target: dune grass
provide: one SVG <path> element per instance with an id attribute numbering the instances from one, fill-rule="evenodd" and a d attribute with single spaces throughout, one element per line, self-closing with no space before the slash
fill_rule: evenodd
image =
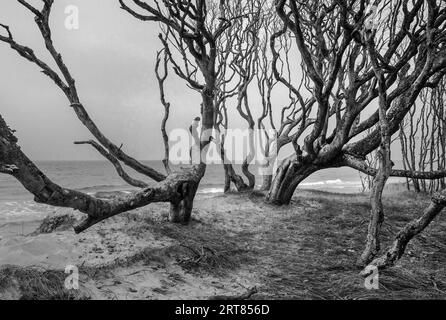
<path id="1" fill-rule="evenodd" d="M 72 300 L 87 299 L 78 290 L 67 290 L 64 285 L 65 280 L 67 276 L 63 271 L 52 270 L 48 270 L 41 268 L 33 267 L 3 266 L 0 270 L 0 295 L 4 298 L 23 300 Z"/>
<path id="2" fill-rule="evenodd" d="M 298 190 L 290 206 L 276 207 L 264 203 L 262 197 L 255 193 L 251 195 L 242 194 L 210 195 L 198 197 L 195 206 L 192 223 L 188 226 L 173 224 L 167 221 L 168 206 L 161 204 L 117 216 L 114 221 L 121 221 L 121 230 L 136 239 L 147 242 L 147 247 L 136 254 L 120 259 L 106 266 L 96 267 L 80 267 L 80 273 L 93 280 L 111 277 L 114 269 L 158 264 L 161 269 L 173 264 L 181 267 L 185 272 L 198 279 L 205 275 L 218 278 L 220 282 L 230 284 L 236 274 L 246 280 L 247 288 L 257 287 L 256 293 L 251 295 L 250 299 L 445 299 L 446 293 L 446 224 L 441 215 L 421 234 L 410 243 L 405 254 L 395 267 L 379 272 L 379 290 L 367 290 L 356 263 L 365 241 L 369 212 L 368 196 L 360 194 L 350 195 Z M 79 293 L 65 290 L 63 286 L 66 275 L 61 271 L 6 266 L 0 269 L 0 296 L 6 291 L 10 296 L 23 299 L 84 299 Z M 419 215 L 429 202 L 429 197 L 408 192 L 399 192 L 387 195 L 384 200 L 386 218 L 382 232 L 382 246 L 383 250 L 389 245 L 398 231 L 408 222 Z"/>
<path id="3" fill-rule="evenodd" d="M 189 226 L 180 226 L 167 223 L 161 218 L 146 218 L 136 227 L 129 228 L 129 232 L 141 235 L 145 232 L 154 233 L 174 240 L 174 244 L 168 249 L 170 256 L 186 269 L 192 272 L 213 272 L 222 276 L 241 269 L 257 275 L 262 284 L 253 298 L 282 299 L 446 299 L 446 272 L 443 266 L 446 261 L 446 223 L 439 218 L 422 234 L 414 239 L 406 250 L 406 254 L 396 266 L 380 273 L 379 290 L 366 290 L 364 280 L 359 274 L 360 270 L 355 263 L 364 246 L 369 212 L 368 196 L 336 194 L 316 191 L 299 191 L 289 207 L 278 208 L 265 204 L 260 197 L 233 194 L 217 196 L 212 200 L 216 203 L 212 210 L 198 202 L 194 216 L 196 220 Z M 388 246 L 399 229 L 412 219 L 418 216 L 429 201 L 428 197 L 407 192 L 401 192 L 385 198 L 386 220 L 382 230 L 383 250 Z"/>

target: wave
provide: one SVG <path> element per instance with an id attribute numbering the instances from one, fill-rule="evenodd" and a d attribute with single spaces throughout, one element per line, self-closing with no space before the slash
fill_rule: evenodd
<path id="1" fill-rule="evenodd" d="M 359 188 L 362 186 L 361 181 L 344 181 L 340 179 L 336 179 L 332 180 L 328 180 L 309 182 L 305 182 L 300 184 L 301 187 L 326 188 L 333 189 L 341 189 L 350 188 L 354 189 Z"/>
<path id="2" fill-rule="evenodd" d="M 359 181 L 344 181 L 340 179 L 337 179 L 333 180 L 326 180 L 311 182 L 305 182 L 300 184 L 303 185 L 340 185 L 347 184 L 352 185 L 361 184 L 361 182 Z"/>
<path id="3" fill-rule="evenodd" d="M 1 220 L 14 220 L 18 217 L 27 218 L 31 218 L 36 219 L 45 217 L 49 213 L 55 211 L 52 207 L 34 202 L 32 199 L 28 201 L 0 201 L 0 216 Z"/>
<path id="4" fill-rule="evenodd" d="M 200 194 L 211 194 L 222 193 L 224 192 L 224 188 L 218 187 L 210 187 L 212 188 L 207 187 L 209 188 L 205 188 L 198 190 L 199 195 Z"/>
<path id="5" fill-rule="evenodd" d="M 100 192 L 101 190 L 105 190 L 109 191 L 113 190 L 118 191 L 125 191 L 125 189 L 129 189 L 129 185 L 125 184 L 119 184 L 115 185 L 101 185 L 89 186 L 80 188 L 76 188 L 77 191 L 85 192 L 87 193 L 91 193 Z"/>

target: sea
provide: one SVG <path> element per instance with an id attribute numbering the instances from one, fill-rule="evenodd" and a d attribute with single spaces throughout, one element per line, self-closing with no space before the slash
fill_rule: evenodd
<path id="1" fill-rule="evenodd" d="M 98 193 L 109 192 L 130 192 L 137 190 L 125 183 L 117 174 L 114 168 L 109 162 L 103 161 L 42 161 L 35 164 L 54 182 L 64 187 L 74 189 L 94 195 Z M 54 208 L 33 202 L 33 197 L 19 182 L 9 175 L 0 175 L 0 222 L 43 218 L 56 209 Z M 341 193 L 358 193 L 363 191 L 359 172 L 350 168 L 324 169 L 312 175 L 300 184 L 299 189 L 313 189 Z M 198 193 L 223 193 L 224 174 L 222 165 L 214 164 L 207 167 L 206 174 L 200 185 Z M 162 172 L 165 172 L 161 161 L 145 161 L 146 164 Z M 261 185 L 262 179 L 256 166 L 252 165 L 251 170 L 257 177 L 257 183 Z M 131 170 L 127 170 L 129 174 L 144 181 L 151 183 L 148 179 Z M 241 166 L 235 165 L 236 171 L 241 174 Z M 390 182 L 401 182 L 401 179 L 392 178 Z"/>

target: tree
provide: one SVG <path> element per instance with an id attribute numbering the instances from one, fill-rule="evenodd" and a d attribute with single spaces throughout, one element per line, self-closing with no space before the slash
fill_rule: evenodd
<path id="1" fill-rule="evenodd" d="M 286 29 L 292 32 L 299 52 L 300 72 L 305 75 L 305 92 L 298 94 L 310 96 L 314 102 L 308 115 L 315 115 L 315 119 L 302 142 L 304 148 L 295 148 L 297 152 L 288 158 L 279 166 L 267 196 L 269 202 L 280 205 L 289 203 L 296 188 L 306 177 L 321 169 L 345 166 L 350 166 L 374 177 L 370 198 L 371 209 L 365 250 L 358 261 L 362 265 L 369 263 L 380 250 L 379 232 L 384 219 L 384 211 L 381 198 L 386 181 L 390 176 L 417 177 L 424 179 L 434 179 L 446 176 L 446 172 L 418 172 L 407 170 L 393 170 L 390 145 L 392 137 L 398 130 L 403 119 L 413 107 L 422 89 L 436 87 L 446 73 L 445 20 L 446 7 L 443 2 L 417 0 L 410 4 L 406 0 L 386 1 L 312 1 L 276 0 L 276 10 Z M 367 167 L 366 156 L 378 148 L 378 169 Z M 280 31 L 272 36 L 272 41 L 286 33 Z M 370 116 L 366 109 L 376 109 Z"/>
<path id="2" fill-rule="evenodd" d="M 405 225 L 396 236 L 395 239 L 386 252 L 379 257 L 373 260 L 370 264 L 380 269 L 384 269 L 393 265 L 402 257 L 410 240 L 420 233 L 439 215 L 446 205 L 446 193 L 444 189 L 442 192 L 434 194 L 430 205 L 425 209 L 420 217 L 411 221 Z M 366 269 L 362 272 L 363 276 L 367 274 Z"/>
<path id="3" fill-rule="evenodd" d="M 215 127 L 216 133 L 215 142 L 220 153 L 220 157 L 223 165 L 225 178 L 224 189 L 225 193 L 231 191 L 231 183 L 233 183 L 239 192 L 249 189 L 243 178 L 235 171 L 232 159 L 228 158 L 225 146 L 228 128 L 229 128 L 228 109 L 229 100 L 238 94 L 239 87 L 242 86 L 243 78 L 239 76 L 231 65 L 237 60 L 242 60 L 248 58 L 245 56 L 239 57 L 234 51 L 234 47 L 237 46 L 238 34 L 243 32 L 243 24 L 236 20 L 231 27 L 225 30 L 224 34 L 219 40 L 219 47 L 217 59 L 220 72 L 217 80 L 216 87 L 215 103 L 216 115 Z M 249 8 L 246 4 L 239 2 L 228 8 L 231 9 L 233 15 L 242 15 L 247 13 Z"/>
<path id="4" fill-rule="evenodd" d="M 314 103 L 313 99 L 304 99 L 300 93 L 300 89 L 304 84 L 305 75 L 302 74 L 299 81 L 299 86 L 295 87 L 292 83 L 290 53 L 292 49 L 292 41 L 289 32 L 279 25 L 278 17 L 275 15 L 269 15 L 266 24 L 270 26 L 266 33 L 261 45 L 260 58 L 258 59 L 257 74 L 257 81 L 258 89 L 262 102 L 262 113 L 258 120 L 258 129 L 265 134 L 265 140 L 263 149 L 265 161 L 263 165 L 263 182 L 261 188 L 262 191 L 267 191 L 271 189 L 273 175 L 272 168 L 282 148 L 291 143 L 298 155 L 301 152 L 297 143 L 298 140 L 304 132 L 313 122 L 309 117 L 308 111 Z M 277 104 L 272 101 L 272 96 L 276 89 L 281 89 L 283 88 L 288 91 L 288 103 L 281 108 L 277 108 Z M 280 113 L 279 124 L 274 121 L 274 109 L 278 109 Z M 265 130 L 267 126 L 264 121 L 268 118 L 269 126 L 274 133 L 270 134 Z"/>
<path id="5" fill-rule="evenodd" d="M 420 108 L 411 110 L 400 127 L 399 136 L 404 169 L 414 171 L 436 170 L 439 171 L 445 170 L 446 166 L 446 146 L 444 142 L 446 141 L 446 135 L 444 107 L 444 101 L 446 93 L 445 80 L 443 79 L 437 87 L 423 90 L 420 94 L 420 98 L 415 102 L 420 104 Z M 411 190 L 411 185 L 416 192 L 427 192 L 432 193 L 446 188 L 446 180 L 443 178 L 426 182 L 425 180 L 411 179 L 407 179 L 407 189 Z"/>
<path id="6" fill-rule="evenodd" d="M 117 214 L 155 202 L 171 202 L 170 219 L 174 222 L 186 222 L 190 220 L 193 202 L 198 186 L 206 170 L 205 155 L 200 162 L 167 176 L 145 165 L 128 155 L 124 151 L 105 136 L 90 117 L 80 99 L 74 78 L 54 44 L 49 23 L 53 0 L 42 0 L 42 8 L 38 9 L 25 0 L 17 0 L 20 4 L 35 16 L 35 21 L 48 52 L 56 64 L 57 69 L 52 68 L 34 53 L 32 49 L 16 42 L 8 25 L 0 24 L 2 31 L 0 41 L 7 44 L 22 57 L 41 68 L 43 73 L 51 79 L 64 94 L 79 119 L 90 132 L 96 140 L 82 143 L 89 143 L 114 164 L 120 175 L 128 182 L 143 189 L 130 195 L 119 197 L 113 200 L 98 199 L 86 194 L 61 187 L 49 180 L 21 150 L 13 133 L 1 118 L 0 164 L 2 173 L 10 174 L 23 184 L 25 188 L 33 194 L 37 202 L 79 210 L 88 216 L 75 228 L 76 232 L 80 232 L 101 221 Z M 202 99 L 201 113 L 203 126 L 200 147 L 202 155 L 206 154 L 214 124 L 215 107 L 214 103 L 215 83 L 217 76 L 216 60 L 217 54 L 217 41 L 227 28 L 231 27 L 231 21 L 242 17 L 231 17 L 226 14 L 225 1 L 220 1 L 218 8 L 219 19 L 209 19 L 206 1 L 202 0 L 180 2 L 167 0 L 151 5 L 139 0 L 132 0 L 132 7 L 122 0 L 118 0 L 122 9 L 141 21 L 157 22 L 164 26 L 167 39 L 175 44 L 186 66 L 193 64 L 195 69 L 185 71 L 176 63 L 165 39 L 165 49 L 177 75 L 183 78 L 194 89 L 200 91 Z M 148 187 L 143 183 L 130 178 L 124 171 L 120 162 L 157 182 L 156 186 Z M 202 83 L 196 80 L 199 71 Z"/>
<path id="7" fill-rule="evenodd" d="M 407 1 L 322 1 L 310 1 L 276 0 L 276 10 L 284 25 L 293 35 L 299 54 L 293 66 L 301 66 L 298 71 L 305 76 L 305 87 L 300 96 L 309 96 L 312 103 L 304 113 L 315 117 L 302 142 L 302 154 L 297 152 L 285 160 L 278 168 L 267 198 L 269 202 L 280 205 L 289 203 L 296 188 L 306 177 L 321 169 L 345 166 L 356 168 L 366 166 L 364 160 L 367 155 L 379 147 L 382 142 L 379 118 L 380 114 L 379 108 L 370 115 L 367 111 L 376 106 L 376 100 L 385 95 L 385 102 L 381 102 L 381 115 L 385 112 L 388 125 L 386 136 L 391 136 L 397 132 L 403 119 L 412 108 L 419 94 L 424 88 L 436 86 L 446 73 L 445 20 L 445 6 L 444 2 L 419 0 L 410 5 Z M 417 172 L 418 177 L 430 179 L 446 176 L 444 171 L 434 174 Z M 410 171 L 392 171 L 388 174 L 410 177 L 415 174 Z M 377 25 L 373 24 L 371 5 L 377 5 Z M 371 52 L 376 56 L 377 66 L 373 67 Z M 272 42 L 282 35 L 278 32 L 271 38 Z M 381 72 L 384 79 L 379 80 L 375 71 Z M 371 133 L 364 134 L 372 128 Z M 368 49 L 370 43 L 373 50 Z"/>

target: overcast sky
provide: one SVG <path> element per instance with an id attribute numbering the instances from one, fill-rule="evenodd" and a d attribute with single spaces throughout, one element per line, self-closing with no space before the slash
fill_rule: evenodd
<path id="1" fill-rule="evenodd" d="M 163 148 L 159 127 L 163 113 L 158 94 L 158 87 L 154 73 L 155 55 L 161 46 L 157 36 L 159 31 L 156 23 L 138 21 L 120 9 L 118 1 L 90 0 L 57 0 L 54 5 L 51 20 L 54 42 L 76 80 L 80 97 L 90 115 L 105 134 L 117 144 L 124 143 L 124 150 L 139 159 L 162 159 Z M 5 44 L 0 42 L 0 112 L 11 127 L 16 129 L 20 144 L 25 152 L 34 160 L 102 159 L 95 151 L 87 146 L 74 146 L 72 141 L 92 138 L 87 129 L 82 126 L 60 90 L 34 65 L 20 57 Z M 17 41 L 32 48 L 44 61 L 51 63 L 31 14 L 15 1 L 9 0 L 0 3 L 0 23 L 9 25 Z M 183 81 L 173 75 L 168 79 L 167 97 L 172 103 L 172 116 L 168 124 L 172 127 L 187 128 L 193 118 L 199 114 L 199 95 L 186 87 Z M 68 31 L 65 26 L 65 8 L 69 5 L 75 5 L 79 7 L 80 29 Z"/>
<path id="2" fill-rule="evenodd" d="M 164 111 L 159 99 L 159 90 L 154 71 L 156 53 L 161 47 L 158 36 L 159 26 L 153 22 L 141 22 L 122 10 L 117 0 L 57 0 L 53 6 L 51 24 L 55 46 L 59 50 L 76 81 L 81 101 L 90 115 L 105 135 L 118 145 L 124 144 L 123 150 L 135 158 L 145 160 L 157 160 L 163 158 L 163 148 L 160 126 Z M 17 131 L 19 142 L 26 154 L 33 160 L 104 160 L 92 147 L 72 145 L 74 141 L 94 138 L 79 121 L 61 91 L 34 65 L 20 57 L 4 43 L 0 43 L 0 112 L 10 126 Z M 17 42 L 32 47 L 40 58 L 51 65 L 52 60 L 44 48 L 43 41 L 35 23 L 33 15 L 14 0 L 7 0 L 0 3 L 0 23 L 9 25 Z M 167 129 L 188 128 L 191 122 L 200 112 L 200 97 L 198 93 L 188 88 L 185 83 L 171 72 L 166 89 L 167 99 L 172 105 Z M 69 30 L 65 28 L 66 6 L 74 5 L 79 8 L 79 30 Z M 230 105 L 230 127 L 246 129 L 246 124 Z M 287 93 L 278 91 L 275 95 L 274 108 L 280 109 L 288 103 Z M 250 97 L 252 110 L 257 118 L 259 111 L 258 97 Z M 281 157 L 289 155 L 292 150 L 290 145 L 281 151 Z M 395 159 L 400 158 L 399 146 L 393 145 Z M 39 0 L 32 3 L 41 5 Z"/>

